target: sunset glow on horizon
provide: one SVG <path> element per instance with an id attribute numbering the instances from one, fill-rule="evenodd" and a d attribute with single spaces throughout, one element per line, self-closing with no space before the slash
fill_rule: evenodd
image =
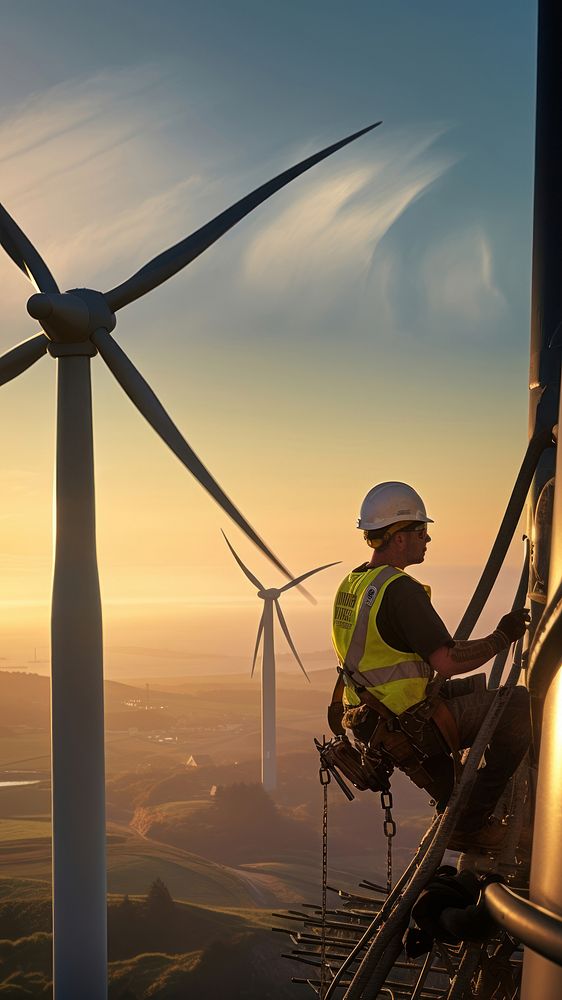
<path id="1" fill-rule="evenodd" d="M 343 562 L 311 588 L 320 598 L 317 609 L 292 596 L 289 606 L 302 652 L 328 647 L 330 598 L 342 573 L 365 558 L 366 550 L 354 525 L 362 495 L 378 480 L 406 479 L 421 493 L 436 523 L 426 562 L 417 575 L 433 583 L 435 604 L 453 628 L 488 554 L 526 444 L 532 135 L 532 48 L 521 63 L 519 24 L 514 16 L 512 44 L 497 67 L 486 47 L 478 53 L 488 72 L 486 86 L 474 78 L 471 45 L 462 46 L 457 94 L 440 93 L 438 64 L 425 82 L 433 94 L 432 113 L 421 111 L 405 38 L 392 73 L 410 93 L 395 102 L 384 84 L 390 66 L 374 67 L 364 51 L 347 83 L 347 98 L 328 111 L 336 83 L 326 68 L 299 109 L 288 100 L 277 128 L 268 135 L 256 89 L 238 80 L 245 102 L 235 129 L 223 127 L 233 116 L 227 85 L 237 75 L 224 54 L 222 84 L 197 62 L 198 89 L 191 86 L 195 64 L 179 63 L 177 50 L 153 59 L 147 44 L 122 64 L 56 65 L 56 46 L 23 92 L 7 92 L 0 119 L 2 199 L 47 259 L 62 288 L 80 284 L 107 289 L 257 185 L 299 158 L 380 115 L 385 124 L 274 197 L 170 283 L 119 313 L 116 337 L 150 383 L 193 448 L 254 527 L 295 574 L 337 558 Z M 200 651 L 215 610 L 215 652 L 244 654 L 257 609 L 221 538 L 220 527 L 239 545 L 239 533 L 144 423 L 98 358 L 93 363 L 98 549 L 106 628 L 124 640 L 145 629 L 151 643 Z M 0 467 L 0 606 L 2 643 L 11 661 L 47 641 L 51 577 L 55 368 L 49 356 L 0 391 L 3 445 Z M 31 288 L 6 255 L 1 261 L 3 310 L 0 350 L 37 331 L 24 307 Z M 499 122 L 483 110 L 485 101 L 501 102 L 504 77 L 520 89 Z M 243 558 L 271 586 L 281 578 L 244 539 Z M 509 132 L 517 149 L 501 153 L 511 172 L 502 185 L 496 171 L 500 146 Z M 258 18 L 255 39 L 272 58 L 283 58 Z M 504 580 L 516 576 L 522 554 L 515 543 Z M 390 8 L 377 24 L 377 38 L 394 31 Z M 209 27 L 202 13 L 192 45 L 203 44 Z M 462 80 L 470 79 L 475 112 L 461 96 Z M 507 581 L 496 599 L 501 611 L 512 601 Z M 328 50 L 345 26 L 332 34 L 327 19 L 322 30 Z M 476 15 L 473 38 L 483 45 Z M 474 135 L 473 113 L 483 134 Z"/>

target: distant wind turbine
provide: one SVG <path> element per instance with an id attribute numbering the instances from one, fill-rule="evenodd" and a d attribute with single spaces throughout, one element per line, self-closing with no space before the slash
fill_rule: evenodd
<path id="1" fill-rule="evenodd" d="M 299 175 L 349 143 L 375 128 L 379 121 L 309 157 L 264 184 L 179 243 L 157 256 L 127 280 L 105 293 L 82 288 L 63 293 L 39 252 L 5 209 L 0 205 L 0 244 L 39 292 L 28 300 L 27 309 L 44 330 L 0 356 L 0 385 L 14 379 L 48 352 L 57 359 L 56 537 L 52 611 L 51 704 L 52 750 L 54 1000 L 105 1000 L 107 993 L 105 814 L 102 622 L 95 536 L 95 514 L 90 359 L 99 353 L 135 406 L 180 460 L 243 531 L 286 576 L 292 576 L 230 500 L 182 436 L 141 374 L 110 335 L 116 324 L 115 313 L 178 273 L 250 212 Z"/>
<path id="2" fill-rule="evenodd" d="M 306 679 L 310 680 L 296 649 L 279 603 L 280 595 L 301 583 L 309 577 L 323 570 L 339 564 L 335 562 L 318 567 L 307 572 L 279 588 L 265 589 L 263 585 L 242 561 L 223 532 L 225 540 L 233 556 L 247 578 L 257 589 L 257 594 L 265 603 L 259 623 L 251 670 L 253 676 L 260 645 L 263 636 L 261 703 L 262 748 L 262 784 L 267 791 L 275 790 L 277 781 L 276 754 L 276 685 L 273 608 L 275 608 L 280 625 L 289 646 Z"/>

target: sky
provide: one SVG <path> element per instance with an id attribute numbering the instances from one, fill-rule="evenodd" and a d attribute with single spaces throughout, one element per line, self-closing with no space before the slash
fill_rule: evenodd
<path id="1" fill-rule="evenodd" d="M 420 492 L 435 523 L 426 563 L 416 574 L 434 588 L 434 601 L 451 629 L 458 622 L 494 537 L 526 445 L 536 24 L 534 5 L 514 0 L 465 5 L 411 0 L 273 0 L 130 2 L 23 4 L 5 0 L 0 68 L 0 187 L 2 201 L 37 245 L 63 288 L 83 286 L 107 290 L 264 181 L 311 153 L 381 118 L 383 124 L 274 196 L 175 278 L 119 313 L 115 335 L 208 468 L 248 519 L 295 574 L 334 560 L 343 563 L 314 580 L 315 607 L 296 594 L 287 595 L 285 613 L 301 653 L 329 648 L 331 598 L 342 575 L 368 552 L 354 524 L 363 495 L 378 481 L 407 480 Z M 143 421 L 98 357 L 93 367 L 98 543 L 108 674 L 154 672 L 158 649 L 177 657 L 250 655 L 261 606 L 225 547 L 221 529 L 265 586 L 281 584 L 282 578 L 227 519 Z M 0 652 L 7 667 L 47 659 L 51 574 L 56 365 L 49 356 L 0 390 Z M 33 289 L 7 256 L 0 257 L 0 352 L 36 332 L 24 305 Z M 509 606 L 522 554 L 518 537 L 480 633 Z M 145 650 L 141 659 L 121 654 L 131 647 Z"/>

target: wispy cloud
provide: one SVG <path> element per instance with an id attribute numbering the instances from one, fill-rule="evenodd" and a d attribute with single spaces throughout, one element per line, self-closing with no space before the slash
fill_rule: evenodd
<path id="1" fill-rule="evenodd" d="M 289 206 L 256 234 L 245 255 L 243 272 L 245 281 L 267 295 L 286 295 L 289 289 L 330 302 L 343 291 L 350 276 L 355 280 L 369 274 L 375 253 L 384 237 L 403 214 L 454 162 L 451 158 L 430 148 L 440 133 L 434 131 L 420 140 L 405 134 L 392 136 L 377 148 L 369 150 L 361 162 L 343 168 L 334 164 L 300 184 Z M 384 256 L 384 284 L 390 282 L 389 257 Z"/>
<path id="2" fill-rule="evenodd" d="M 280 168 L 280 164 L 240 163 L 238 169 L 221 175 L 222 156 L 231 161 L 228 150 L 217 148 L 218 139 L 199 134 L 195 108 L 192 120 L 154 67 L 102 72 L 90 78 L 68 81 L 30 99 L 0 118 L 0 186 L 5 204 L 41 250 L 63 288 L 81 285 L 103 288 L 113 286 L 161 250 L 177 241 Z M 213 251 L 181 306 L 190 309 L 195 328 L 223 329 L 225 315 L 244 312 L 247 328 L 271 330 L 284 321 L 287 296 L 298 301 L 298 321 L 320 329 L 328 315 L 335 326 L 351 308 L 356 321 L 371 330 L 376 316 L 377 331 L 395 334 L 404 290 L 400 242 L 384 239 L 412 205 L 456 162 L 436 144 L 443 129 L 409 130 L 380 132 L 369 142 L 359 143 L 298 180 L 236 229 L 237 253 Z M 421 285 L 429 308 L 438 313 L 475 311 L 478 296 L 500 308 L 502 300 L 494 285 L 489 247 L 483 233 L 474 231 L 465 238 L 431 248 L 415 266 L 421 274 L 409 274 L 406 298 L 412 299 Z M 21 306 L 27 287 L 19 271 L 8 262 L 3 270 L 4 316 L 14 320 L 1 331 L 3 347 L 32 332 Z M 313 149 L 284 150 L 281 166 L 297 161 Z"/>
<path id="3" fill-rule="evenodd" d="M 481 226 L 470 226 L 465 229 L 450 235 L 431 247 L 427 252 L 421 266 L 421 272 L 429 309 L 435 316 L 438 322 L 472 324 L 476 330 L 484 324 L 496 322 L 505 311 L 507 304 L 504 296 L 494 282 L 492 250 L 489 239 Z"/>
<path id="4" fill-rule="evenodd" d="M 115 101 L 130 117 L 128 133 L 139 123 L 139 110 L 142 99 L 150 94 L 157 82 L 157 75 L 149 69 L 130 69 L 99 74 L 85 79 L 73 79 L 52 87 L 43 92 L 33 95 L 3 118 L 1 127 L 2 141 L 0 164 L 4 165 L 11 160 L 45 151 L 45 147 L 70 137 L 75 140 L 77 135 L 89 133 L 89 153 L 96 154 L 96 144 L 107 145 L 101 135 L 114 125 L 115 116 L 108 121 L 107 112 Z M 66 151 L 71 154 L 70 163 L 81 160 L 83 152 L 75 142 L 71 142 Z M 35 172 L 50 171 L 43 157 Z"/>
<path id="5" fill-rule="evenodd" d="M 163 248 L 162 240 L 179 238 L 184 233 L 188 190 L 198 186 L 201 158 L 192 154 L 174 158 L 168 155 L 174 134 L 173 121 L 186 112 L 175 106 L 153 67 L 102 73 L 86 79 L 68 81 L 33 97 L 0 118 L 0 184 L 4 203 L 38 246 L 63 286 L 91 284 L 111 274 L 112 281 L 126 277 L 129 270 Z M 21 303 L 21 276 L 14 270 L 5 282 L 4 295 Z M 120 264 L 125 273 L 116 273 Z"/>
<path id="6" fill-rule="evenodd" d="M 416 229 L 416 246 L 413 250 L 397 229 L 389 239 L 385 239 L 406 213 L 457 161 L 436 144 L 443 132 L 435 129 L 418 138 L 414 131 L 392 134 L 378 145 L 374 141 L 367 154 L 358 147 L 352 165 L 334 161 L 289 191 L 290 204 L 280 213 L 270 213 L 267 223 L 255 232 L 242 261 L 242 285 L 256 300 L 280 309 L 289 296 L 297 298 L 299 313 L 311 331 L 315 324 L 340 331 L 350 316 L 376 344 L 450 340 L 452 328 L 460 339 L 498 332 L 507 314 L 507 302 L 495 279 L 492 244 L 485 226 L 468 220 L 451 231 L 444 213 L 433 203 L 438 224 Z"/>
<path id="7" fill-rule="evenodd" d="M 188 214 L 186 207 L 191 189 L 197 186 L 198 178 L 192 177 L 172 185 L 164 191 L 142 199 L 113 212 L 102 221 L 95 219 L 70 234 L 57 251 L 58 266 L 63 273 L 84 274 L 99 281 L 107 275 L 107 281 L 117 282 L 127 276 L 127 269 L 145 263 L 149 257 L 165 248 L 162 243 L 166 238 L 170 243 L 184 234 L 185 223 L 178 233 L 178 208 L 184 218 Z"/>
<path id="8" fill-rule="evenodd" d="M 239 162 L 238 168 L 221 174 L 221 162 L 231 162 L 231 151 L 220 147 L 220 138 L 200 133 L 196 107 L 191 115 L 154 66 L 101 72 L 93 77 L 68 81 L 30 99 L 0 118 L 0 189 L 6 205 L 40 249 L 63 288 L 75 286 L 112 287 L 167 246 L 177 241 L 283 166 L 299 160 L 313 150 L 299 148 L 283 151 L 274 163 Z M 435 128 L 422 135 L 420 131 L 378 133 L 371 143 L 357 144 L 297 181 L 236 229 L 237 253 L 214 250 L 181 307 L 191 309 L 192 326 L 224 328 L 224 315 L 244 311 L 248 330 L 264 327 L 263 310 L 277 309 L 280 317 L 287 294 L 299 299 L 298 317 L 312 328 L 336 302 L 341 309 L 348 305 L 352 284 L 362 290 L 354 308 L 367 317 L 375 296 L 378 321 L 390 311 L 397 264 L 391 248 L 379 245 L 402 215 L 454 161 L 434 145 L 441 132 Z M 4 347 L 33 331 L 22 310 L 22 299 L 28 289 L 19 271 L 7 262 L 3 275 L 4 316 L 14 320 L 1 334 Z M 318 149 L 326 136 L 311 144 Z"/>

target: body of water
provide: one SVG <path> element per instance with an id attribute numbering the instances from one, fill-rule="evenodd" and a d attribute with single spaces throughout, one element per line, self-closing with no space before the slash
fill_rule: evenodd
<path id="1" fill-rule="evenodd" d="M 19 786 L 34 785 L 39 784 L 39 778 L 34 780 L 26 780 L 4 781 L 0 781 L 0 788 L 5 787 L 12 787 Z"/>

